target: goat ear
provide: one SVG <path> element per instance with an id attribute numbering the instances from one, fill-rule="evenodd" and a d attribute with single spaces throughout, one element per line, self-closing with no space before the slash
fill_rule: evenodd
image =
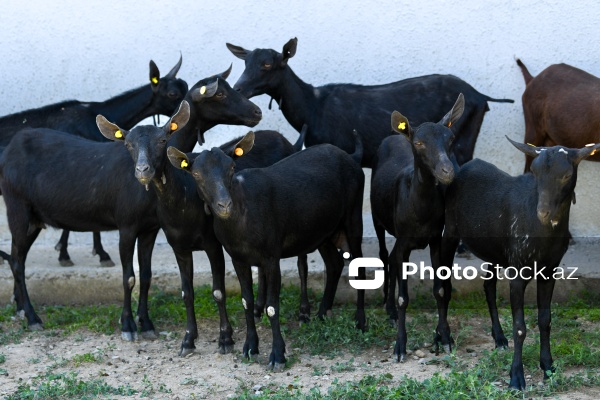
<path id="1" fill-rule="evenodd" d="M 465 101 L 464 96 L 461 92 L 452 108 L 442 119 L 439 123 L 445 126 L 450 127 L 461 117 L 464 111 Z"/>
<path id="2" fill-rule="evenodd" d="M 172 116 L 170 120 L 163 128 L 166 134 L 169 135 L 176 131 L 181 129 L 186 125 L 189 120 L 190 114 L 190 107 L 187 101 L 183 100 L 180 105 L 176 113 Z"/>
<path id="3" fill-rule="evenodd" d="M 297 47 L 297 38 L 292 38 L 283 46 L 282 55 L 282 60 L 281 65 L 283 66 L 287 65 L 287 61 L 295 55 Z"/>
<path id="4" fill-rule="evenodd" d="M 199 102 L 206 98 L 213 97 L 216 92 L 218 88 L 218 79 L 215 79 L 214 81 L 199 88 L 194 89 L 191 94 L 192 100 L 195 102 Z"/>
<path id="5" fill-rule="evenodd" d="M 125 130 L 118 127 L 117 125 L 110 122 L 102 115 L 97 115 L 96 119 L 96 123 L 98 128 L 104 137 L 112 141 L 117 140 L 122 140 L 126 137 L 129 132 Z"/>
<path id="6" fill-rule="evenodd" d="M 158 68 L 156 64 L 151 60 L 149 66 L 150 70 L 150 74 L 149 78 L 151 83 L 151 87 L 154 93 L 158 90 L 158 86 L 160 79 L 160 73 Z"/>
<path id="7" fill-rule="evenodd" d="M 249 51 L 239 46 L 234 45 L 229 43 L 226 43 L 227 48 L 233 53 L 233 55 L 243 60 L 245 60 L 247 56 L 249 53 Z"/>
<path id="8" fill-rule="evenodd" d="M 412 129 L 407 118 L 397 111 L 393 111 L 391 118 L 391 127 L 394 132 L 400 133 L 408 136 L 412 133 Z"/>
<path id="9" fill-rule="evenodd" d="M 246 154 L 253 148 L 255 137 L 254 131 L 249 131 L 234 147 L 233 154 L 229 154 L 233 159 L 238 158 Z"/>
<path id="10" fill-rule="evenodd" d="M 170 162 L 174 167 L 185 171 L 190 172 L 193 162 L 188 159 L 187 155 L 176 148 L 170 145 L 167 149 L 167 156 Z"/>
<path id="11" fill-rule="evenodd" d="M 576 151 L 573 161 L 576 164 L 595 154 L 595 153 L 599 151 L 600 147 L 600 143 L 596 143 L 598 144 L 589 144 L 582 148 Z"/>
<path id="12" fill-rule="evenodd" d="M 529 144 L 525 144 L 511 140 L 508 136 L 505 136 L 508 141 L 512 144 L 519 150 L 525 154 L 530 156 L 534 158 L 538 156 L 541 152 L 541 151 L 546 149 L 543 147 L 539 147 Z"/>
<path id="13" fill-rule="evenodd" d="M 176 65 L 165 75 L 165 78 L 172 78 L 174 79 L 180 68 L 182 63 L 182 55 L 180 52 L 180 58 Z"/>

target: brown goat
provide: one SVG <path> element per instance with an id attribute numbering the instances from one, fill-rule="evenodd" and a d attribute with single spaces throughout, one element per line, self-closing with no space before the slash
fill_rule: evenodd
<path id="1" fill-rule="evenodd" d="M 525 80 L 526 86 L 522 99 L 525 122 L 525 142 L 537 146 L 549 146 L 560 145 L 571 148 L 583 148 L 586 144 L 600 142 L 600 78 L 567 64 L 555 64 L 550 66 L 535 77 L 531 75 L 521 60 L 517 59 L 517 63 L 521 69 Z M 526 156 L 525 172 L 529 171 L 532 160 L 532 156 Z M 600 161 L 600 153 L 587 158 L 591 161 Z"/>

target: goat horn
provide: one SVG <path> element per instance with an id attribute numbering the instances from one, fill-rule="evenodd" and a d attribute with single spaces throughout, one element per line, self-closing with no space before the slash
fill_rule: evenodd
<path id="1" fill-rule="evenodd" d="M 182 62 L 182 55 L 180 52 L 180 58 L 178 62 L 171 70 L 166 76 L 165 74 L 165 78 L 175 78 L 181 66 Z"/>

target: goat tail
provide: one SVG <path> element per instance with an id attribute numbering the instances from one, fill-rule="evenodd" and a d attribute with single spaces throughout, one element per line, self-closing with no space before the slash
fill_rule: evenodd
<path id="1" fill-rule="evenodd" d="M 351 156 L 356 163 L 360 165 L 362 164 L 363 153 L 364 151 L 363 144 L 360 136 L 356 130 L 357 129 L 353 129 L 353 135 L 355 139 L 355 149 Z"/>
<path id="2" fill-rule="evenodd" d="M 512 99 L 498 99 L 487 96 L 484 95 L 486 99 L 486 101 L 504 103 L 514 103 L 514 100 Z"/>
<path id="3" fill-rule="evenodd" d="M 300 132 L 300 133 L 298 140 L 294 143 L 293 147 L 295 153 L 301 151 L 304 145 L 306 135 L 308 128 L 307 124 L 304 124 Z"/>
<path id="4" fill-rule="evenodd" d="M 524 64 L 519 58 L 515 58 L 517 64 L 520 68 L 522 72 L 526 85 L 528 85 L 530 81 L 534 79 L 534 78 L 530 73 L 527 68 Z"/>

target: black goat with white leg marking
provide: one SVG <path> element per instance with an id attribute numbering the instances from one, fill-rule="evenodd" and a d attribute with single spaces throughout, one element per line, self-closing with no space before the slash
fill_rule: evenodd
<path id="1" fill-rule="evenodd" d="M 154 328 L 148 314 L 147 299 L 151 276 L 151 257 L 155 238 L 160 227 L 156 209 L 156 196 L 153 188 L 140 186 L 131 169 L 143 175 L 147 171 L 148 163 L 135 164 L 123 143 L 97 143 L 64 133 L 46 129 L 27 129 L 13 139 L 0 158 L 0 184 L 6 204 L 9 224 L 13 239 L 11 255 L 11 266 L 15 282 L 15 295 L 18 313 L 23 311 L 31 328 L 41 327 L 41 322 L 30 302 L 24 279 L 24 258 L 44 225 L 81 231 L 119 230 L 119 247 L 123 270 L 124 304 L 121 320 L 122 338 L 132 341 L 137 334 L 137 327 L 131 311 L 131 293 L 135 280 L 133 265 L 134 246 L 137 238 L 140 269 L 140 297 L 138 313 L 143 336 L 154 337 Z M 260 109 L 231 88 L 224 80 L 217 76 L 200 81 L 185 97 L 199 110 L 184 128 L 190 133 L 182 137 L 192 149 L 198 135 L 218 123 L 255 124 L 261 119 Z M 224 270 L 213 275 L 213 284 L 224 291 Z M 131 131 L 157 130 L 156 126 L 134 127 Z M 127 130 L 112 130 L 113 136 L 127 136 Z M 183 129 L 179 125 L 172 130 Z"/>
<path id="2" fill-rule="evenodd" d="M 269 360 L 269 367 L 279 371 L 285 364 L 285 344 L 280 330 L 279 317 L 279 297 L 281 282 L 280 259 L 306 254 L 318 248 L 325 259 L 327 274 L 325 294 L 321 306 L 320 313 L 331 306 L 336 287 L 343 268 L 343 261 L 336 248 L 340 241 L 344 241 L 354 257 L 361 257 L 362 223 L 362 198 L 364 175 L 359 165 L 346 153 L 335 146 L 327 145 L 316 146 L 295 154 L 269 167 L 248 169 L 235 173 L 235 158 L 243 157 L 252 147 L 254 135 L 250 133 L 239 142 L 233 154 L 227 155 L 219 148 L 203 151 L 193 161 L 176 149 L 170 147 L 167 153 L 172 164 L 189 172 L 195 179 L 200 197 L 204 199 L 214 218 L 215 233 L 231 257 L 241 286 L 247 326 L 247 334 L 242 353 L 248 357 L 258 353 L 258 337 L 254 320 L 251 264 L 264 269 L 267 280 L 267 291 L 266 307 L 273 334 L 273 345 Z"/>
<path id="3" fill-rule="evenodd" d="M 460 93 L 465 95 L 465 110 L 463 118 L 452 128 L 457 137 L 451 149 L 460 165 L 472 158 L 475 145 L 485 113 L 489 110 L 488 102 L 514 102 L 508 99 L 494 99 L 480 93 L 463 80 L 451 75 L 430 75 L 412 78 L 386 84 L 369 86 L 350 84 L 332 84 L 316 87 L 302 81 L 292 70 L 288 62 L 296 53 L 297 39 L 293 38 L 284 45 L 281 53 L 271 49 L 248 50 L 228 43 L 227 47 L 235 56 L 245 61 L 246 68 L 234 86 L 245 96 L 252 97 L 263 94 L 271 96 L 278 104 L 284 116 L 298 132 L 307 123 L 306 146 L 324 143 L 333 144 L 352 154 L 355 140 L 350 132 L 355 129 L 359 132 L 364 148 L 362 166 L 371 168 L 375 154 L 382 140 L 390 134 L 388 123 L 392 109 L 401 110 L 414 126 L 427 122 L 440 120 L 452 106 Z"/>
<path id="4" fill-rule="evenodd" d="M 510 374 L 510 387 L 523 390 L 526 386 L 522 361 L 522 350 L 526 332 L 523 309 L 525 288 L 531 279 L 534 266 L 544 270 L 543 277 L 537 277 L 538 324 L 540 332 L 540 366 L 547 377 L 547 372 L 553 370 L 550 343 L 551 302 L 555 281 L 553 273 L 567 250 L 569 242 L 569 213 L 577 178 L 577 167 L 580 162 L 596 152 L 600 144 L 578 149 L 571 149 L 559 146 L 549 147 L 538 147 L 515 142 L 509 139 L 514 146 L 528 156 L 534 157 L 531 167 L 531 172 L 515 177 L 510 176 L 487 162 L 476 159 L 464 165 L 446 192 L 446 205 L 445 228 L 442 241 L 441 265 L 451 266 L 457 244 L 460 238 L 477 257 L 494 265 L 517 268 L 519 275 L 510 281 L 510 298 L 513 320 L 514 353 Z M 508 344 L 500 326 L 496 305 L 496 274 L 492 273 L 493 278 L 486 281 L 484 287 L 492 321 L 492 334 L 498 348 Z M 450 332 L 446 317 L 452 282 L 448 279 L 444 286 L 445 296 L 437 298 L 440 312 L 441 343 L 449 343 Z"/>
<path id="5" fill-rule="evenodd" d="M 223 73 L 201 80 L 193 86 L 186 96 L 185 105 L 171 121 L 163 130 L 157 129 L 133 130 L 129 133 L 99 117 L 99 128 L 108 139 L 124 139 L 135 165 L 135 177 L 148 189 L 151 184 L 158 200 L 156 211 L 160 225 L 174 251 L 180 271 L 183 299 L 186 306 L 187 320 L 187 327 L 180 351 L 181 356 L 191 353 L 195 347 L 194 342 L 198 336 L 194 310 L 193 269 L 192 251 L 202 249 L 206 251 L 210 263 L 213 281 L 213 294 L 219 308 L 220 322 L 219 349 L 222 353 L 229 352 L 233 347 L 232 330 L 226 310 L 225 281 L 225 263 L 222 246 L 216 241 L 210 220 L 205 214 L 203 205 L 198 206 L 199 200 L 193 180 L 186 180 L 185 174 L 173 174 L 172 168 L 167 168 L 164 153 L 167 141 L 191 152 L 198 140 L 203 140 L 204 133 L 213 126 L 221 123 L 254 126 L 261 120 L 262 114 L 259 108 L 231 88 L 225 80 L 231 71 L 230 68 Z M 148 145 L 151 140 L 155 140 L 155 147 Z"/>
<path id="6" fill-rule="evenodd" d="M 47 128 L 83 137 L 94 141 L 105 142 L 106 140 L 101 134 L 96 125 L 96 115 L 101 114 L 125 129 L 129 129 L 147 117 L 157 114 L 172 115 L 186 94 L 188 87 L 186 82 L 175 77 L 182 64 L 181 57 L 178 62 L 162 79 L 159 70 L 154 62 L 150 60 L 150 84 L 142 86 L 126 92 L 102 102 L 84 102 L 72 100 L 62 102 L 5 116 L 0 119 L 0 146 L 7 146 L 11 139 L 21 130 L 25 128 Z M 70 266 L 74 265 L 67 250 L 68 246 L 69 230 L 64 230 L 60 239 L 55 248 L 59 253 L 59 261 L 61 266 Z M 103 248 L 98 231 L 93 233 L 93 254 L 98 255 L 102 266 L 110 267 L 115 265 Z"/>
<path id="7" fill-rule="evenodd" d="M 409 302 L 407 278 L 400 273 L 402 262 L 408 262 L 412 250 L 430 247 L 431 258 L 434 265 L 439 265 L 440 242 L 444 223 L 444 212 L 443 185 L 448 185 L 454 178 L 457 168 L 452 160 L 451 145 L 455 134 L 448 128 L 458 121 L 464 111 L 464 98 L 461 93 L 452 108 L 439 123 L 426 122 L 413 130 L 406 117 L 396 111 L 392 115 L 392 129 L 400 134 L 384 139 L 377 153 L 373 167 L 370 196 L 374 223 L 380 246 L 380 257 L 386 266 L 389 260 L 389 289 L 386 301 L 386 308 L 392 320 L 398 319 L 398 332 L 394 354 L 397 360 L 403 361 L 406 354 L 406 345 L 407 341 L 405 324 L 406 312 Z M 385 230 L 397 238 L 389 259 L 385 242 Z M 397 278 L 399 285 L 399 293 L 398 297 L 399 315 L 396 308 L 395 291 L 395 282 Z"/>

